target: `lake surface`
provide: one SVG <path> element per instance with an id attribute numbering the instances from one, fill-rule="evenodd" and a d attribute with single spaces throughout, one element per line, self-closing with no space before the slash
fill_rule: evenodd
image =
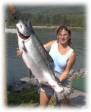
<path id="1" fill-rule="evenodd" d="M 18 46 L 17 41 L 17 37 L 15 33 L 6 33 L 6 55 L 5 53 L 6 61 L 6 78 L 7 82 L 9 85 L 13 84 L 13 85 L 17 83 L 20 79 L 21 78 L 27 76 L 29 76 L 29 70 L 28 70 L 23 62 L 24 61 L 20 58 L 22 57 L 17 57 L 16 54 L 16 49 Z M 76 60 L 75 64 L 73 68 L 75 70 L 77 70 L 81 68 L 85 68 L 86 66 L 85 67 L 86 59 L 86 49 L 85 40 L 86 42 L 85 31 L 83 30 L 73 30 L 72 33 L 72 46 L 74 49 L 76 53 Z M 55 32 L 55 30 L 49 29 L 39 29 L 35 30 L 35 31 L 42 43 L 46 43 L 47 41 L 56 39 Z"/>

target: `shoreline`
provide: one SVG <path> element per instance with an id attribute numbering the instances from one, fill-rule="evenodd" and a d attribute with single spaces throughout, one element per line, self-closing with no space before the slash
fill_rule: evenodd
<path id="1" fill-rule="evenodd" d="M 58 28 L 58 26 L 33 26 L 34 29 L 54 29 Z M 6 32 L 4 33 L 16 33 L 16 29 L 12 27 L 9 28 L 5 27 L 4 31 Z M 70 29 L 77 29 L 81 30 L 82 29 L 86 29 L 83 27 L 70 27 Z"/>

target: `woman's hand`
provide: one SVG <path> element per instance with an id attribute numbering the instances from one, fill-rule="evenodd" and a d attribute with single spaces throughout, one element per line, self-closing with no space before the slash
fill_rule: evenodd
<path id="1" fill-rule="evenodd" d="M 19 50 L 19 48 L 16 48 L 16 54 L 17 56 L 21 56 L 23 52 L 22 50 Z"/>

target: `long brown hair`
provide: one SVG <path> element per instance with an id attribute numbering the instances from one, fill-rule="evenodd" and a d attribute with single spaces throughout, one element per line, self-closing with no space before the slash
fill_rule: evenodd
<path id="1" fill-rule="evenodd" d="M 63 29 L 67 31 L 70 37 L 68 41 L 68 45 L 71 45 L 72 44 L 71 39 L 71 30 L 66 26 L 59 26 L 56 31 L 56 37 L 60 31 L 63 30 Z M 58 42 L 58 39 L 57 40 Z"/>

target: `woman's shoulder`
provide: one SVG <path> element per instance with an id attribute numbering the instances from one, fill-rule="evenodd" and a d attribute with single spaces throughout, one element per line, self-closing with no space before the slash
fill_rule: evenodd
<path id="1" fill-rule="evenodd" d="M 45 48 L 48 48 L 52 46 L 56 41 L 57 40 L 52 40 L 50 41 L 49 41 L 45 44 L 44 45 Z"/>
<path id="2" fill-rule="evenodd" d="M 71 47 L 69 47 L 70 49 L 68 53 L 70 56 L 75 56 L 76 55 L 75 50 Z"/>
<path id="3" fill-rule="evenodd" d="M 70 53 L 71 52 L 76 52 L 73 50 L 75 49 L 69 46 Z"/>

